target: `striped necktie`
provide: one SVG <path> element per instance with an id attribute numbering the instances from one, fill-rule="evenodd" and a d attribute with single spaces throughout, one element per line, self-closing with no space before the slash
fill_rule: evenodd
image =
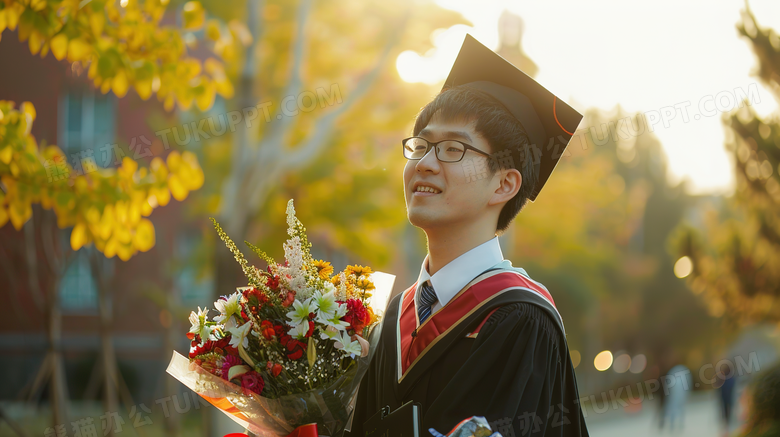
<path id="1" fill-rule="evenodd" d="M 419 297 L 419 304 L 418 311 L 420 323 L 424 322 L 431 314 L 432 306 L 438 299 L 430 281 L 425 281 L 422 286 Z"/>

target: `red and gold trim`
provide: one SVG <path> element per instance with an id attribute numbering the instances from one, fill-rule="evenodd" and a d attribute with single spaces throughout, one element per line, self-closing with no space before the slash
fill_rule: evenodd
<path id="1" fill-rule="evenodd" d="M 496 308 L 492 310 L 488 314 L 482 321 L 475 330 L 466 335 L 467 338 L 476 338 L 479 332 L 483 326 L 490 317 L 491 316 L 499 309 L 497 308 Z"/>
<path id="2" fill-rule="evenodd" d="M 507 270 L 491 270 L 474 279 L 455 295 L 449 303 L 435 312 L 420 325 L 415 300 L 416 283 L 405 291 L 399 300 L 398 320 L 396 326 L 398 380 L 399 384 L 420 359 L 440 340 L 466 319 L 498 296 L 509 290 L 523 289 L 544 298 L 555 309 L 555 304 L 550 294 L 543 286 L 515 271 Z M 487 319 L 486 317 L 472 334 L 479 331 Z"/>

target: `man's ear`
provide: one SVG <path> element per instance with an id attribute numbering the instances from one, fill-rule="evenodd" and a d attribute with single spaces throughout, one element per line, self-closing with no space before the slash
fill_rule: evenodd
<path id="1" fill-rule="evenodd" d="M 522 176 L 518 169 L 511 168 L 498 170 L 494 178 L 494 182 L 492 186 L 496 187 L 494 192 L 489 201 L 488 205 L 493 205 L 505 203 L 512 199 L 518 193 L 522 183 Z"/>

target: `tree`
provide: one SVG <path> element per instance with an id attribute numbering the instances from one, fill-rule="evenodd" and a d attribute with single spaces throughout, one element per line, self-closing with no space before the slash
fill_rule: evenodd
<path id="1" fill-rule="evenodd" d="M 205 113 L 191 112 L 183 115 L 178 134 L 190 123 L 213 122 L 216 128 L 232 118 L 239 120 L 237 127 L 203 142 L 199 151 L 208 183 L 197 197 L 200 201 L 195 214 L 214 215 L 233 238 L 248 238 L 270 252 L 281 249 L 285 203 L 292 197 L 296 198 L 301 220 L 333 248 L 347 250 L 368 262 L 386 262 L 395 250 L 392 246 L 403 217 L 402 191 L 389 189 L 404 163 L 397 142 L 405 129 L 410 129 L 414 115 L 436 91 L 431 86 L 403 84 L 391 61 L 403 49 L 423 51 L 430 49 L 429 33 L 462 20 L 455 13 L 442 10 L 429 2 L 392 4 L 376 1 L 316 2 L 305 0 L 294 2 L 248 0 L 244 2 L 205 2 L 207 33 L 221 23 L 245 22 L 247 46 L 226 63 L 225 72 L 236 88 L 235 97 Z M 241 284 L 242 276 L 229 252 L 218 244 L 213 246 L 216 269 L 216 292 L 221 295 Z M 156 126 L 162 130 L 177 121 L 160 119 Z M 204 233 L 214 232 L 204 223 Z"/>
<path id="2" fill-rule="evenodd" d="M 158 158 L 152 160 L 151 170 L 139 168 L 136 162 L 125 156 L 120 169 L 100 170 L 91 159 L 82 160 L 82 174 L 78 174 L 68 163 L 63 152 L 55 146 L 39 146 L 30 132 L 36 114 L 33 105 L 26 101 L 18 111 L 12 102 L 0 100 L 0 227 L 9 222 L 19 231 L 31 219 L 34 203 L 53 211 L 60 229 L 72 227 L 70 234 L 71 250 L 75 251 L 92 242 L 107 257 L 117 256 L 123 260 L 150 249 L 155 243 L 154 226 L 147 218 L 157 206 L 167 204 L 172 193 L 177 200 L 184 200 L 190 190 L 197 189 L 203 182 L 203 175 L 196 158 L 189 151 L 183 154 L 173 151 L 167 156 L 167 163 Z M 55 425 L 64 423 L 67 416 L 64 409 L 67 396 L 60 347 L 60 313 L 58 305 L 57 285 L 69 258 L 68 254 L 57 250 L 57 245 L 52 241 L 48 252 L 59 252 L 49 256 L 50 275 L 55 279 L 39 303 L 47 317 L 47 334 L 49 349 L 31 392 L 47 380 L 51 381 Z M 107 293 L 103 278 L 99 276 L 101 331 L 104 349 L 103 360 L 108 408 L 116 407 L 112 388 L 116 382 L 116 366 L 109 333 L 111 317 L 106 305 Z M 33 253 L 37 251 L 34 236 L 28 236 L 28 266 L 37 270 Z M 102 262 L 93 256 L 93 265 Z M 36 289 L 41 284 L 30 279 Z M 32 230 L 32 223 L 26 227 Z"/>
<path id="3" fill-rule="evenodd" d="M 193 153 L 172 151 L 165 161 L 156 157 L 148 168 L 139 168 L 136 162 L 125 156 L 119 169 L 98 169 L 93 156 L 82 154 L 78 169 L 72 168 L 60 148 L 37 143 L 30 131 L 37 112 L 31 103 L 25 101 L 17 111 L 13 102 L 0 101 L 0 227 L 9 222 L 18 230 L 26 225 L 27 254 L 31 291 L 38 297 L 42 282 L 37 276 L 37 244 L 33 229 L 45 229 L 30 221 L 35 203 L 54 212 L 59 229 L 71 228 L 70 245 L 73 252 L 91 243 L 108 258 L 116 256 L 125 261 L 137 253 L 149 250 L 155 243 L 154 227 L 148 217 L 156 207 L 166 205 L 170 199 L 184 200 L 190 191 L 198 189 L 204 183 L 204 175 Z M 0 4 L 0 33 L 6 28 L 17 31 L 19 41 L 27 41 L 32 54 L 46 55 L 50 49 L 56 58 L 88 69 L 90 79 L 105 94 L 110 90 L 122 98 L 132 86 L 144 100 L 154 93 L 171 110 L 175 102 L 185 109 L 195 101 L 199 108 L 205 109 L 212 105 L 216 92 L 229 97 L 233 91 L 219 62 L 210 57 L 205 63 L 206 74 L 201 74 L 201 61 L 189 56 L 179 30 L 159 23 L 167 2 L 121 2 L 119 8 L 114 2 L 40 1 L 26 2 L 6 1 Z M 61 319 L 56 289 L 71 254 L 50 239 L 42 239 L 52 281 L 37 302 L 46 316 L 49 349 L 31 390 L 33 395 L 44 382 L 50 382 L 54 425 L 65 423 L 67 395 L 60 343 Z M 117 375 L 110 333 L 112 315 L 107 304 L 110 298 L 103 276 L 98 276 L 104 385 L 107 411 L 116 411 L 116 388 L 123 389 Z M 195 3 L 185 8 L 185 28 L 202 26 L 203 10 Z M 91 256 L 92 267 L 97 267 L 104 261 L 101 257 Z"/>
<path id="4" fill-rule="evenodd" d="M 724 116 L 723 120 L 727 128 L 726 149 L 732 158 L 736 179 L 736 192 L 727 200 L 723 211 L 712 208 L 706 214 L 705 230 L 701 232 L 689 225 L 679 228 L 674 246 L 683 263 L 690 260 L 692 265 L 687 281 L 691 290 L 705 301 L 711 314 L 719 317 L 725 315 L 728 322 L 739 325 L 763 321 L 780 322 L 780 308 L 777 304 L 780 293 L 780 173 L 780 126 L 776 115 L 765 119 L 757 115 L 748 101 L 743 101 L 738 110 Z M 747 7 L 737 28 L 742 36 L 748 39 L 758 59 L 758 66 L 755 73 L 780 102 L 780 40 L 774 30 L 760 27 L 753 13 Z"/>
<path id="5" fill-rule="evenodd" d="M 580 354 L 583 365 L 578 371 L 584 394 L 592 393 L 613 379 L 595 371 L 591 363 L 597 353 L 606 349 L 614 352 L 624 350 L 632 357 L 641 353 L 647 356 L 649 371 L 668 350 L 699 350 L 695 356 L 686 354 L 686 360 L 704 359 L 707 352 L 709 316 L 672 273 L 673 258 L 666 245 L 667 240 L 683 217 L 690 199 L 684 192 L 684 185 L 670 186 L 662 144 L 647 127 L 643 114 L 628 114 L 618 107 L 611 111 L 589 110 L 538 200 L 517 216 L 511 248 L 512 259 L 551 290 L 565 321 L 570 348 Z M 617 375 L 609 373 L 620 379 L 641 377 L 627 373 Z"/>
<path id="6" fill-rule="evenodd" d="M 200 109 L 205 110 L 212 106 L 216 93 L 229 98 L 234 94 L 232 84 L 226 79 L 221 62 L 209 57 L 205 62 L 189 55 L 183 34 L 203 26 L 205 11 L 198 1 L 189 2 L 183 8 L 183 29 L 161 24 L 169 0 L 122 0 L 118 2 L 102 0 L 82 1 L 71 0 L 31 1 L 5 0 L 0 6 L 0 33 L 6 28 L 16 30 L 20 41 L 27 41 L 32 54 L 44 56 L 50 51 L 59 60 L 67 59 L 69 63 L 78 63 L 88 69 L 89 77 L 104 94 L 111 90 L 119 97 L 124 97 L 131 87 L 145 100 L 155 93 L 170 111 L 176 102 L 183 109 L 188 109 L 194 101 Z M 227 51 L 223 44 L 218 53 Z M 233 32 L 242 32 L 239 27 Z"/>

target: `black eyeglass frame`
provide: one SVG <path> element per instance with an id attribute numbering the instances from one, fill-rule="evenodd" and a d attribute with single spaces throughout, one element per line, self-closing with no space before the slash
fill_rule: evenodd
<path id="1" fill-rule="evenodd" d="M 402 140 L 402 152 L 405 151 L 406 144 L 409 140 L 416 139 L 420 139 L 426 142 L 427 146 L 421 158 L 407 158 L 404 152 L 404 157 L 408 160 L 419 160 L 426 155 L 433 146 L 436 158 L 441 162 L 450 163 L 460 162 L 465 156 L 467 150 L 472 150 L 489 158 L 491 158 L 491 154 L 487 153 L 461 141 L 448 139 L 433 143 L 422 137 L 410 137 Z M 458 143 L 464 146 L 464 150 L 461 158 L 456 161 L 444 161 L 439 158 L 438 153 L 438 144 L 450 141 Z"/>

